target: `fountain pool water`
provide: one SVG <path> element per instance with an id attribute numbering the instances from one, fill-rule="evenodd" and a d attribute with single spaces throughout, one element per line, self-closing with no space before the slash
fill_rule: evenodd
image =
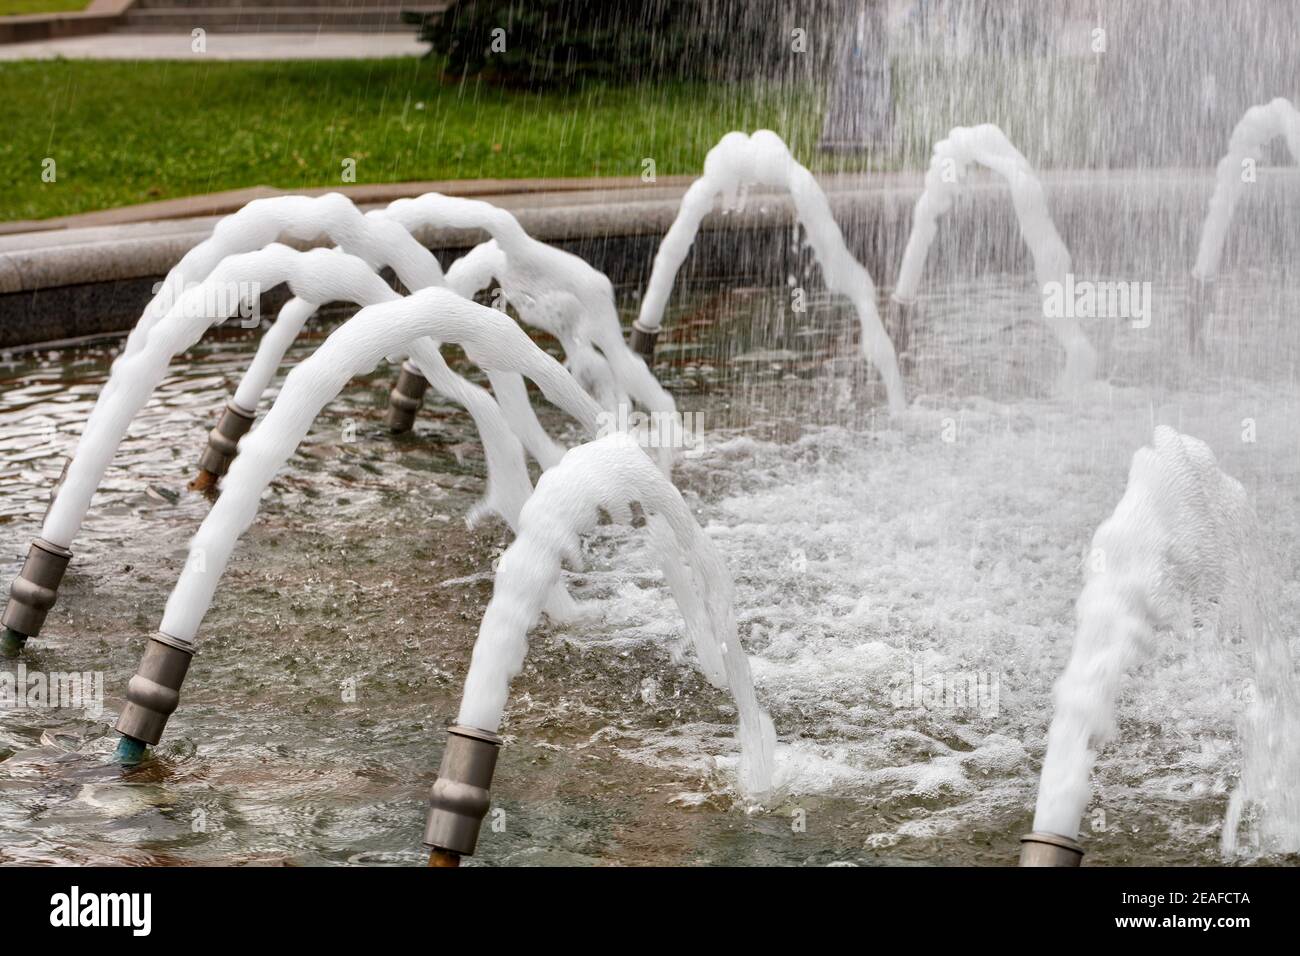
<path id="1" fill-rule="evenodd" d="M 603 615 L 538 629 L 506 710 L 493 798 L 512 821 L 504 833 L 484 832 L 475 863 L 1013 863 L 1018 835 L 1029 829 L 1056 681 L 1068 657 L 1088 540 L 1121 495 L 1130 460 L 1160 422 L 1205 439 L 1247 490 L 1278 563 L 1277 627 L 1294 642 L 1300 620 L 1300 464 L 1294 453 L 1300 293 L 1274 273 L 1222 277 L 1228 320 L 1213 329 L 1204 359 L 1186 357 L 1178 324 L 1186 289 L 1178 274 L 1156 284 L 1152 329 L 1117 328 L 1104 361 L 1111 382 L 1078 407 L 1047 394 L 1059 354 L 1028 276 L 932 281 L 920 294 L 927 321 L 915 336 L 914 413 L 901 423 L 856 399 L 869 386 L 854 338 L 858 317 L 841 299 L 815 298 L 808 315 L 790 316 L 786 290 L 739 288 L 720 298 L 681 292 L 661 375 L 682 408 L 702 414 L 709 440 L 683 455 L 673 479 L 736 579 L 735 607 L 759 698 L 781 734 L 772 794 L 757 811 L 734 791 L 739 759 L 730 700 L 673 651 L 680 620 L 645 535 L 599 525 L 585 546 L 586 568 L 562 578 L 576 599 L 599 602 Z M 136 642 L 150 635 L 208 503 L 182 492 L 204 424 L 252 356 L 252 333 L 221 330 L 175 362 L 109 468 L 43 641 L 25 653 L 28 669 L 104 671 L 104 713 L 11 711 L 0 715 L 0 860 L 423 862 L 416 842 L 441 727 L 457 717 L 466 663 L 492 590 L 492 564 L 512 538 L 502 523 L 466 529 L 461 520 L 483 491 L 481 448 L 468 415 L 435 398 L 410 437 L 393 442 L 381 428 L 390 370 L 363 377 L 330 406 L 271 485 L 207 615 L 202 655 L 155 759 L 126 774 L 106 764 Z M 1245 647 L 1162 646 L 1123 691 L 1118 735 L 1098 760 L 1082 832 L 1093 864 L 1221 862 L 1222 825 L 1243 766 L 1238 721 L 1255 672 Z M 0 397 L 1 501 L 10 576 L 107 370 L 108 352 L 88 347 L 19 356 L 6 365 Z M 572 445 L 581 434 L 557 409 L 536 409 L 548 432 Z M 1257 859 L 1253 817 L 1243 811 L 1235 852 Z M 293 345 L 290 362 L 319 346 L 323 327 Z M 482 374 L 457 360 L 455 369 L 481 385 Z"/>

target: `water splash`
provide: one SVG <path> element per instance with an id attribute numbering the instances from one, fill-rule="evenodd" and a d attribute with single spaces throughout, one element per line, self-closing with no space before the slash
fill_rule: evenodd
<path id="1" fill-rule="evenodd" d="M 1030 164 L 996 125 L 986 124 L 973 127 L 955 127 L 935 145 L 923 192 L 914 208 L 912 230 L 903 254 L 893 298 L 902 305 L 910 305 L 915 299 L 928 253 L 937 233 L 938 220 L 951 209 L 963 179 L 972 163 L 984 166 L 1001 175 L 1009 185 L 1022 236 L 1034 260 L 1036 279 L 1043 291 L 1050 282 L 1064 282 L 1071 269 L 1071 257 L 1050 216 L 1041 183 Z M 1097 353 L 1073 318 L 1061 317 L 1046 319 L 1068 355 L 1059 385 L 1066 390 L 1074 389 L 1095 377 Z"/>
<path id="2" fill-rule="evenodd" d="M 1278 137 L 1283 137 L 1293 158 L 1300 164 L 1300 112 L 1289 100 L 1279 97 L 1267 104 L 1253 106 L 1243 115 L 1231 134 L 1228 151 L 1218 163 L 1214 190 L 1202 229 L 1193 275 L 1203 281 L 1213 281 L 1218 275 L 1228 228 L 1238 200 L 1247 181 L 1247 167 L 1259 158 L 1264 146 Z"/>
<path id="3" fill-rule="evenodd" d="M 1250 803 L 1269 819 L 1267 833 L 1272 843 L 1290 849 L 1300 844 L 1300 813 L 1295 795 L 1300 784 L 1300 760 L 1285 757 L 1284 735 L 1295 731 L 1299 712 L 1288 646 L 1272 623 L 1257 524 L 1241 484 L 1220 471 L 1212 453 L 1204 443 L 1161 425 L 1155 430 L 1153 448 L 1142 448 L 1134 455 L 1126 491 L 1111 517 L 1097 529 L 1087 561 L 1087 581 L 1076 606 L 1077 632 L 1069 662 L 1055 689 L 1056 713 L 1050 725 L 1033 829 L 1075 838 L 1091 792 L 1090 775 L 1097 753 L 1115 732 L 1118 695 L 1125 674 L 1151 655 L 1159 635 L 1177 635 L 1186 642 L 1199 624 L 1225 637 L 1236 627 L 1250 646 L 1258 694 L 1243 725 L 1244 756 L 1242 782 L 1225 826 L 1224 846 L 1231 846 L 1241 808 Z"/>
<path id="4" fill-rule="evenodd" d="M 677 216 L 659 248 L 637 321 L 643 331 L 658 331 L 677 274 L 705 217 L 712 211 L 716 199 L 721 197 L 723 209 L 739 209 L 745 189 L 754 186 L 787 189 L 819 263 L 828 288 L 851 299 L 858 314 L 863 352 L 883 377 L 891 413 L 904 411 L 907 403 L 893 343 L 885 331 L 877 311 L 875 286 L 867 270 L 848 251 L 827 199 L 813 175 L 792 156 L 780 136 L 769 130 L 759 130 L 750 136 L 740 132 L 727 133 L 706 155 L 703 175 L 693 183 L 684 196 Z"/>
<path id="5" fill-rule="evenodd" d="M 429 288 L 399 300 L 365 308 L 329 336 L 319 349 L 292 370 L 267 417 L 241 442 L 241 451 L 228 472 L 227 485 L 191 542 L 187 563 L 168 601 L 160 630 L 180 641 L 193 641 L 238 537 L 253 523 L 262 492 L 305 436 L 322 407 L 345 387 L 350 378 L 374 367 L 385 356 L 407 348 L 422 373 L 434 381 L 450 373 L 430 340 L 458 343 L 472 361 L 484 368 L 523 374 L 535 381 L 549 399 L 577 419 L 587 432 L 595 432 L 600 409 L 555 360 L 541 351 L 509 316 L 470 302 L 447 289 Z M 515 516 L 531 491 L 524 471 L 492 460 L 500 452 L 522 466 L 522 446 L 501 420 L 496 427 L 476 417 L 489 457 L 489 484 L 485 506 Z M 503 486 L 498 476 L 523 474 L 522 482 Z M 479 406 L 471 401 L 470 412 L 475 413 Z"/>
<path id="6" fill-rule="evenodd" d="M 562 562 L 580 563 L 579 536 L 595 527 L 600 509 L 619 522 L 631 523 L 635 502 L 646 516 L 665 577 L 683 614 L 704 675 L 718 688 L 731 690 L 739 712 L 742 755 L 739 784 L 746 795 L 756 798 L 772 790 L 775 734 L 769 715 L 757 705 L 748 660 L 739 642 L 733 601 L 734 585 L 718 552 L 693 519 L 679 492 L 653 465 L 632 437 L 613 434 L 570 450 L 559 465 L 542 476 L 521 517 L 519 535 L 499 561 L 493 597 L 484 616 L 466 682 L 458 722 L 494 732 L 499 728 L 512 678 L 521 671 L 528 647 L 527 634 L 541 616 L 543 601 L 559 584 Z"/>

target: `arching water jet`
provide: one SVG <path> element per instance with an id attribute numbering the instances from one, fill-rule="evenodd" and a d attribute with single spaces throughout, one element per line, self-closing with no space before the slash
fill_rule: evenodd
<path id="1" fill-rule="evenodd" d="M 720 197 L 724 209 L 739 208 L 745 190 L 752 186 L 786 189 L 793 201 L 799 223 L 804 227 L 829 289 L 850 299 L 858 313 L 863 354 L 875 367 L 884 381 L 891 413 L 901 412 L 906 406 L 905 391 L 898 369 L 896 352 L 877 312 L 875 287 L 869 273 L 848 250 L 825 195 L 810 171 L 793 158 L 780 136 L 769 130 L 759 130 L 750 136 L 740 132 L 727 133 L 706 155 L 703 175 L 688 188 L 672 226 L 661 242 L 633 332 L 633 346 L 650 360 L 676 277 L 704 220 Z"/>
<path id="2" fill-rule="evenodd" d="M 937 234 L 938 220 L 951 209 L 963 179 L 972 164 L 982 165 L 1001 175 L 1008 184 L 1022 237 L 1034 260 L 1035 277 L 1044 293 L 1050 282 L 1064 283 L 1071 269 L 1071 257 L 1050 216 L 1041 183 L 1030 164 L 995 124 L 985 124 L 973 127 L 954 127 L 945 139 L 936 143 L 922 194 L 914 207 L 913 222 L 890 304 L 892 332 L 900 337 L 903 352 L 916 316 L 916 295 L 929 251 Z M 1059 386 L 1068 391 L 1093 379 L 1096 371 L 1097 353 L 1074 319 L 1066 317 L 1046 318 L 1067 356 Z"/>
<path id="3" fill-rule="evenodd" d="M 328 234 L 342 251 L 359 257 L 376 270 L 390 264 L 400 282 L 409 290 L 444 284 L 442 269 L 433 254 L 377 209 L 363 215 L 348 198 L 336 193 L 314 199 L 292 196 L 256 200 L 217 224 L 213 235 L 196 249 L 212 246 L 190 270 L 202 269 L 209 256 L 221 251 L 238 252 L 255 250 L 257 241 L 277 229 L 291 231 L 303 239 Z M 202 491 L 212 490 L 237 453 L 237 442 L 252 426 L 260 400 L 294 340 L 317 310 L 317 304 L 295 297 L 283 306 L 269 331 L 262 337 L 256 352 L 235 393 L 227 403 L 199 462 L 199 473 L 190 487 Z M 183 259 L 177 270 L 187 265 Z"/>
<path id="4" fill-rule="evenodd" d="M 197 490 L 212 490 L 237 453 L 238 440 L 251 428 L 260 401 L 296 337 L 317 310 L 310 302 L 295 298 L 286 304 L 267 333 L 261 338 L 254 358 L 212 432 L 193 486 Z M 329 206 L 319 218 L 331 237 L 338 235 L 343 251 L 357 250 L 373 269 L 389 264 L 408 291 L 445 285 L 442 269 L 433 254 L 414 238 L 404 224 L 395 221 L 385 208 L 362 214 L 344 197 L 333 194 L 305 204 L 315 210 L 328 197 Z M 526 388 L 518 375 L 496 372 L 489 375 L 499 404 L 527 449 L 545 469 L 558 460 L 564 450 L 545 434 L 527 398 Z M 387 422 L 390 432 L 399 433 L 410 430 L 429 384 L 410 363 L 405 361 L 391 396 Z M 270 230 L 260 224 L 277 206 L 261 210 L 255 203 L 221 223 L 210 241 L 228 248 L 236 242 L 245 223 L 254 239 Z M 302 197 L 278 197 L 274 202 L 294 210 L 303 207 Z M 469 298 L 480 287 L 476 286 L 460 293 Z M 308 227 L 298 226 L 300 232 L 307 233 Z M 422 225 L 435 224 L 426 219 Z"/>
<path id="5" fill-rule="evenodd" d="M 772 789 L 775 735 L 770 718 L 757 702 L 747 659 L 738 639 L 733 600 L 734 584 L 718 552 L 694 520 L 679 492 L 655 467 L 633 438 L 616 433 L 570 450 L 559 465 L 544 474 L 520 516 L 519 535 L 499 560 L 493 596 L 484 616 L 474 650 L 456 726 L 452 727 L 439 774 L 433 788 L 423 844 L 434 854 L 469 854 L 474 850 L 481 821 L 486 812 L 500 726 L 512 679 L 521 671 L 528 647 L 528 633 L 542 614 L 547 597 L 559 585 L 562 563 L 580 561 L 580 536 L 595 527 L 601 510 L 618 522 L 631 523 L 635 503 L 645 516 L 666 579 L 684 619 L 702 671 L 715 687 L 730 690 L 738 709 L 741 750 L 739 789 L 750 797 L 761 797 Z"/>
<path id="6" fill-rule="evenodd" d="M 669 422 L 677 422 L 676 403 L 657 381 L 645 363 L 625 343 L 609 278 L 579 257 L 531 238 L 511 213 L 486 202 L 432 193 L 391 203 L 385 213 L 416 235 L 433 224 L 453 228 L 484 230 L 492 237 L 448 268 L 447 285 L 468 299 L 496 278 L 506 301 L 515 307 L 523 321 L 554 336 L 562 345 L 571 373 L 613 415 L 634 401 Z M 525 444 L 544 469 L 558 461 L 564 450 L 549 439 L 534 418 L 529 423 L 525 416 L 526 393 L 510 384 L 502 390 L 494 381 L 494 389 Z M 672 468 L 672 446 L 659 450 L 659 463 L 666 473 Z"/>
<path id="7" fill-rule="evenodd" d="M 133 683 L 141 693 L 129 695 L 116 729 L 125 736 L 147 744 L 156 743 L 179 700 L 180 682 L 185 674 L 178 655 L 192 655 L 196 633 L 238 538 L 255 520 L 261 494 L 307 433 L 322 408 L 355 376 L 374 367 L 384 356 L 407 349 L 420 371 L 436 387 L 456 387 L 482 433 L 489 462 L 487 495 L 481 508 L 501 512 L 517 528 L 520 510 L 532 490 L 523 467 L 523 449 L 502 418 L 489 416 L 495 405 L 485 391 L 452 374 L 432 341 L 457 343 L 480 368 L 529 376 L 549 399 L 574 417 L 590 434 L 596 431 L 600 409 L 553 358 L 540 351 L 510 317 L 467 300 L 446 289 L 430 288 L 396 301 L 365 308 L 333 332 L 316 352 L 293 369 L 264 422 L 247 437 L 230 470 L 231 486 L 219 497 L 190 544 L 190 557 L 169 599 L 158 636 L 153 639 Z M 561 611 L 567 596 L 557 589 L 546 596 Z M 517 468 L 495 459 L 507 454 Z M 517 480 L 505 486 L 503 475 Z"/>
<path id="8" fill-rule="evenodd" d="M 3 620 L 8 642 L 21 644 L 38 633 L 57 596 L 57 590 L 71 554 L 70 549 L 101 480 L 131 422 L 165 376 L 171 358 L 194 345 L 212 325 L 227 319 L 241 304 L 225 290 L 252 287 L 260 292 L 287 283 L 296 295 L 319 301 L 352 301 L 364 304 L 388 301 L 398 296 L 362 259 L 323 248 L 304 253 L 274 243 L 259 251 L 232 256 L 219 263 L 202 282 L 183 291 L 162 317 L 146 312 L 124 351 L 113 364 L 109 379 L 95 404 L 37 538 L 30 547 L 28 563 L 12 585 Z M 137 335 L 148 320 L 150 331 Z"/>
<path id="9" fill-rule="evenodd" d="M 1279 97 L 1266 104 L 1253 106 L 1245 112 L 1230 136 L 1228 151 L 1217 164 L 1215 185 L 1201 233 L 1195 264 L 1191 276 L 1188 335 L 1191 349 L 1200 349 L 1206 326 L 1214 310 L 1214 292 L 1230 222 L 1247 180 L 1245 167 L 1259 159 L 1265 145 L 1277 138 L 1284 138 L 1294 160 L 1300 164 L 1300 111 L 1287 99 Z"/>

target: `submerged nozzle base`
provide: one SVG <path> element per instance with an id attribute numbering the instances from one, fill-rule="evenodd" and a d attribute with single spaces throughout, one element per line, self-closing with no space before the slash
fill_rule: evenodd
<path id="1" fill-rule="evenodd" d="M 501 742 L 497 734 L 470 727 L 456 725 L 448 728 L 448 738 L 437 778 L 432 788 L 423 844 L 432 851 L 430 866 L 458 865 L 459 856 L 472 854 L 476 846 L 480 828 L 490 804 L 490 789 Z M 445 854 L 454 854 L 457 858 L 455 865 L 449 862 Z"/>
<path id="2" fill-rule="evenodd" d="M 240 440 L 251 428 L 255 420 L 255 412 L 242 408 L 231 399 L 227 402 L 215 427 L 209 432 L 208 443 L 199 460 L 199 473 L 191 483 L 192 490 L 208 491 L 214 488 L 218 480 L 226 474 L 237 453 L 237 447 Z"/>
<path id="3" fill-rule="evenodd" d="M 643 358 L 647 366 L 652 368 L 659 330 L 647 330 L 641 327 L 638 321 L 634 321 L 632 326 L 629 343 L 630 349 Z"/>
<path id="4" fill-rule="evenodd" d="M 1082 846 L 1075 840 L 1056 834 L 1040 831 L 1035 831 L 1021 837 L 1021 852 L 1019 862 L 1019 867 L 1079 867 L 1084 854 Z"/>
<path id="5" fill-rule="evenodd" d="M 120 734 L 151 745 L 158 744 L 169 718 L 179 705 L 180 691 L 193 656 L 193 646 L 160 632 L 149 641 L 137 671 L 128 684 L 126 704 L 115 727 Z"/>
<path id="6" fill-rule="evenodd" d="M 19 633 L 9 628 L 4 628 L 0 635 L 0 656 L 13 657 L 21 652 L 27 640 L 27 636 Z"/>
<path id="7" fill-rule="evenodd" d="M 394 434 L 407 432 L 413 428 L 416 416 L 422 405 L 424 396 L 429 384 L 417 368 L 408 361 L 402 364 L 397 381 L 390 392 L 386 423 L 388 430 Z"/>
<path id="8" fill-rule="evenodd" d="M 11 585 L 9 599 L 0 622 L 6 630 L 6 641 L 10 632 L 22 640 L 18 642 L 19 648 L 27 639 L 38 635 L 49 611 L 56 601 L 58 589 L 72 555 L 72 551 L 37 537 L 33 541 L 22 569 Z"/>
<path id="9" fill-rule="evenodd" d="M 124 734 L 120 739 L 114 757 L 119 763 L 125 766 L 132 766 L 142 762 L 148 745 L 143 741 Z"/>

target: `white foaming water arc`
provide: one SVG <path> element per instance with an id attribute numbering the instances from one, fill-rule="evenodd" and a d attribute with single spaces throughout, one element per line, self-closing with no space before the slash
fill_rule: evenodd
<path id="1" fill-rule="evenodd" d="M 362 215 L 345 196 L 331 194 L 318 200 L 306 200 L 302 197 L 278 197 L 273 200 L 258 200 L 220 223 L 206 246 L 229 249 L 253 242 L 276 228 L 292 226 L 298 234 L 309 238 L 312 229 L 322 229 L 338 240 L 343 250 L 357 255 L 377 269 L 390 264 L 408 291 L 445 285 L 444 276 L 437 259 L 385 210 L 374 210 Z M 253 413 L 299 333 L 315 313 L 317 307 L 297 297 L 284 306 L 270 330 L 264 336 L 234 395 L 235 404 Z M 527 399 L 526 389 L 520 376 L 498 373 L 491 381 L 502 410 L 527 449 L 545 469 L 556 462 L 565 450 L 546 435 Z M 467 393 L 462 385 L 440 375 L 451 391 L 433 384 L 442 394 L 460 401 Z M 295 223 L 286 216 L 305 209 L 319 210 L 319 215 Z M 205 259 L 190 268 L 202 269 Z"/>
<path id="2" fill-rule="evenodd" d="M 508 377 L 501 381 L 492 380 L 494 394 L 525 447 L 544 469 L 552 467 L 562 458 L 567 449 L 551 438 L 537 419 L 528 400 L 527 393 L 518 377 Z M 446 277 L 448 287 L 469 300 L 489 285 L 496 274 L 505 271 L 505 258 L 494 242 L 487 242 L 479 245 L 455 261 L 448 270 Z"/>
<path id="3" fill-rule="evenodd" d="M 519 535 L 499 560 L 493 596 L 484 616 L 466 682 L 458 723 L 496 732 L 500 725 L 512 679 L 521 671 L 528 647 L 528 632 L 541 616 L 543 602 L 559 584 L 562 561 L 580 561 L 580 535 L 594 528 L 601 508 L 616 521 L 631 522 L 633 502 L 639 504 L 647 519 L 669 585 L 684 616 L 704 674 L 716 687 L 730 689 L 739 713 L 741 756 L 740 788 L 747 796 L 758 797 L 772 790 L 775 734 L 769 715 L 757 703 L 747 658 L 739 642 L 733 603 L 734 584 L 718 552 L 693 519 L 679 492 L 655 467 L 631 437 L 615 434 L 571 449 L 558 466 L 542 475 L 521 516 Z"/>
<path id="4" fill-rule="evenodd" d="M 146 335 L 189 286 L 207 279 L 219 262 L 231 255 L 254 251 L 279 240 L 313 241 L 327 235 L 338 248 L 365 261 L 375 270 L 390 263 L 404 283 L 422 285 L 440 281 L 441 272 L 435 260 L 430 267 L 431 256 L 410 234 L 386 221 L 363 215 L 347 197 L 336 192 L 317 197 L 285 196 L 255 200 L 216 224 L 211 237 L 192 248 L 169 272 L 160 289 L 129 336 L 122 356 L 130 355 L 143 346 Z"/>
<path id="5" fill-rule="evenodd" d="M 531 238 L 510 213 L 482 201 L 431 194 L 395 202 L 386 213 L 415 234 L 432 222 L 453 228 L 484 229 L 492 238 L 452 266 L 447 277 L 452 288 L 470 297 L 493 278 L 500 282 L 503 294 L 525 322 L 556 337 L 564 348 L 567 364 L 577 380 L 594 395 L 607 412 L 616 412 L 631 399 L 670 423 L 680 423 L 674 400 L 660 385 L 643 360 L 626 346 L 611 285 L 607 277 L 577 256 Z M 659 450 L 659 465 L 667 473 L 671 470 L 673 449 L 664 445 Z M 503 405 L 512 401 L 505 395 Z"/>
<path id="6" fill-rule="evenodd" d="M 209 269 L 210 258 L 226 250 L 255 244 L 268 235 L 286 232 L 307 240 L 326 232 L 346 248 L 361 250 L 362 257 L 352 257 L 337 249 L 332 254 L 351 260 L 346 272 L 356 273 L 355 263 L 360 260 L 372 271 L 389 263 L 407 287 L 442 286 L 443 273 L 435 257 L 383 211 L 361 214 L 345 196 L 333 194 L 318 198 L 286 197 L 256 201 L 218 223 L 211 238 L 195 248 L 168 277 L 179 288 L 197 272 L 207 272 L 202 289 L 220 290 L 227 281 L 267 288 L 287 279 L 289 274 L 244 272 L 238 263 L 253 263 L 249 253 L 232 257 Z M 68 502 L 53 508 L 46 522 L 47 540 L 70 544 L 81 524 L 94 490 L 129 422 L 164 374 L 172 356 L 193 344 L 211 322 L 229 316 L 212 314 L 199 324 L 201 309 L 174 305 L 161 317 L 147 310 L 113 369 L 98 402 L 127 415 L 115 440 L 97 433 L 100 427 L 93 415 L 87 426 L 96 463 L 76 466 L 78 476 L 93 475 L 93 483 L 76 512 Z M 428 378 L 434 389 L 468 408 L 483 438 L 490 474 L 495 470 L 496 486 L 516 490 L 492 500 L 503 505 L 498 513 L 513 525 L 521 502 L 517 491 L 531 488 L 524 465 L 517 463 L 499 426 L 503 411 L 492 397 L 453 373 L 439 357 Z M 287 303 L 261 343 L 233 398 L 237 405 L 254 412 L 288 349 L 321 302 L 331 301 L 329 282 L 313 283 L 305 275 L 290 283 L 298 294 Z M 540 432 L 520 376 L 495 371 L 488 376 L 503 398 L 507 416 L 522 421 L 516 432 L 527 431 L 528 421 Z M 398 298 L 377 276 L 365 282 L 366 291 L 346 298 L 364 305 Z M 132 395 L 119 401 L 114 398 L 118 383 L 129 377 Z M 146 392 L 139 372 L 145 363 L 157 374 Z M 282 262 L 287 247 L 271 244 L 271 260 Z M 189 302 L 204 303 L 206 295 L 191 285 Z M 491 503 L 476 507 L 472 519 L 496 507 Z M 425 354 L 437 351 L 437 343 L 429 340 Z"/>
<path id="7" fill-rule="evenodd" d="M 212 292 L 250 282 L 264 291 L 287 282 L 296 296 L 318 302 L 349 301 L 365 305 L 397 299 L 397 294 L 361 259 L 332 250 L 320 249 L 305 253 L 274 243 L 257 251 L 228 257 L 215 267 L 204 282 L 185 290 L 131 353 L 124 353 L 113 363 L 109 385 L 116 382 L 117 388 L 105 387 L 96 402 L 69 464 L 64 482 L 45 519 L 41 537 L 63 547 L 70 547 L 103 475 L 134 416 L 144 405 L 165 376 L 171 357 L 193 346 L 210 326 L 229 317 L 239 303 Z"/>
<path id="8" fill-rule="evenodd" d="M 828 288 L 851 299 L 859 318 L 863 352 L 883 377 L 891 412 L 898 413 L 906 407 L 905 391 L 898 369 L 894 346 L 879 319 L 875 287 L 869 273 L 848 251 L 827 199 L 813 175 L 793 157 L 780 137 L 770 130 L 760 130 L 750 135 L 734 131 L 723 137 L 706 155 L 703 175 L 693 183 L 684 196 L 679 212 L 658 250 L 636 323 L 647 332 L 658 331 L 678 272 L 703 221 L 720 196 L 724 209 L 739 208 L 745 189 L 755 186 L 786 189 L 792 197 L 798 218 L 808 236 Z"/>
<path id="9" fill-rule="evenodd" d="M 935 146 L 932 160 L 926 175 L 923 193 L 914 207 L 912 228 L 904 253 L 893 297 L 907 304 L 915 299 L 928 253 L 937 233 L 938 220 L 951 209 L 963 178 L 972 164 L 980 164 L 1001 175 L 1008 183 L 1023 239 L 1033 258 L 1036 278 L 1041 290 L 1051 282 L 1064 282 L 1071 269 L 1071 256 L 1054 225 L 1046 204 L 1042 185 L 1030 164 L 995 124 L 984 124 L 973 127 L 955 127 Z M 1067 391 L 1094 379 L 1097 361 L 1096 351 L 1073 318 L 1063 317 L 1046 319 L 1068 356 L 1060 384 Z"/>
<path id="10" fill-rule="evenodd" d="M 1231 134 L 1228 151 L 1217 165 L 1216 183 L 1202 231 L 1193 273 L 1204 282 L 1215 279 L 1219 272 L 1228 226 L 1245 184 L 1243 166 L 1247 160 L 1257 160 L 1264 146 L 1278 137 L 1284 137 L 1293 158 L 1300 164 L 1300 112 L 1289 100 L 1279 97 L 1264 105 L 1256 105 L 1247 110 Z"/>
<path id="11" fill-rule="evenodd" d="M 466 300 L 447 289 L 430 288 L 393 302 L 366 308 L 333 332 L 316 352 L 293 369 L 266 418 L 241 442 L 240 453 L 230 468 L 227 486 L 191 542 L 190 557 L 167 603 L 160 630 L 181 641 L 193 641 L 238 537 L 254 522 L 262 491 L 304 438 L 322 407 L 342 390 L 352 377 L 375 366 L 383 357 L 407 348 L 422 373 L 436 382 L 446 367 L 429 340 L 458 343 L 472 361 L 485 369 L 525 375 L 536 382 L 548 399 L 576 418 L 589 433 L 596 430 L 600 409 L 553 358 L 540 351 L 510 317 Z M 517 513 L 530 491 L 525 485 L 503 488 L 490 466 L 488 497 L 492 507 Z M 522 465 L 522 448 L 503 422 L 496 432 L 501 442 L 513 442 L 512 455 Z M 501 469 L 496 474 L 518 474 L 517 469 Z M 470 398 L 471 413 L 478 407 Z"/>
<path id="12" fill-rule="evenodd" d="M 1237 819 L 1243 806 L 1255 806 L 1267 822 L 1262 830 L 1284 849 L 1300 842 L 1300 759 L 1284 757 L 1280 734 L 1297 728 L 1296 689 L 1286 640 L 1271 624 L 1258 545 L 1259 530 L 1241 484 L 1221 472 L 1207 445 L 1162 425 L 1155 430 L 1154 448 L 1142 448 L 1134 455 L 1126 491 L 1111 517 L 1097 529 L 1087 561 L 1087 580 L 1076 606 L 1077 633 L 1069 662 L 1055 689 L 1055 713 L 1049 729 L 1033 829 L 1075 838 L 1091 792 L 1090 775 L 1098 751 L 1115 732 L 1117 701 L 1124 675 L 1153 652 L 1158 635 L 1189 638 L 1194 619 L 1209 620 L 1220 634 L 1238 627 L 1252 650 L 1258 699 L 1243 723 L 1243 780 L 1225 824 L 1224 847 L 1234 846 Z"/>
<path id="13" fill-rule="evenodd" d="M 342 204 L 331 198 L 329 227 L 331 236 L 338 232 L 341 238 L 338 248 L 365 260 L 375 269 L 390 265 L 408 291 L 444 284 L 444 276 L 436 257 L 402 228 L 386 217 L 383 210 L 375 210 L 362 215 L 348 199 L 340 196 L 352 209 L 348 213 Z M 235 403 L 247 411 L 255 411 L 294 340 L 316 311 L 316 307 L 307 301 L 295 298 L 284 305 L 272 326 L 259 343 L 253 360 L 238 386 L 234 398 Z M 236 240 L 229 229 L 221 231 L 224 243 L 231 246 Z M 236 221 L 242 211 L 228 218 Z M 302 197 L 278 197 L 275 201 Z"/>

